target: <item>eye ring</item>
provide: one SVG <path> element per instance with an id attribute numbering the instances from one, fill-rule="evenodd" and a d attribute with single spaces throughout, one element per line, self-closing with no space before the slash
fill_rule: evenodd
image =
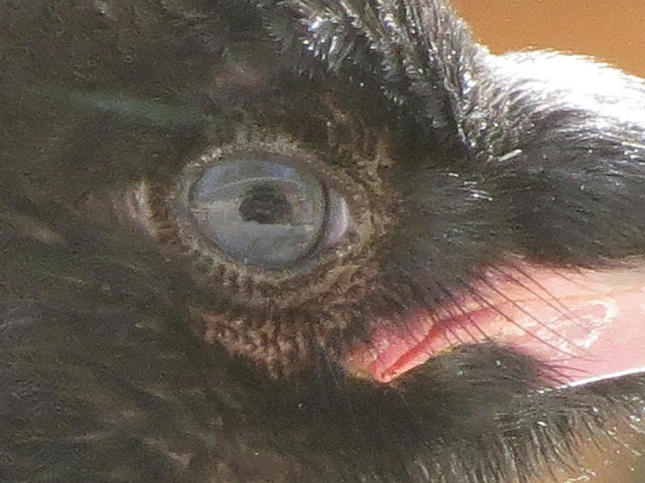
<path id="1" fill-rule="evenodd" d="M 138 184 L 128 196 L 130 219 L 160 243 L 160 248 L 169 260 L 176 260 L 213 304 L 217 300 L 228 305 L 282 310 L 313 303 L 330 308 L 341 297 L 345 303 L 362 299 L 379 270 L 379 249 L 392 223 L 392 206 L 383 201 L 389 199 L 382 189 L 383 184 L 374 184 L 374 170 L 367 174 L 369 166 L 378 165 L 382 160 L 326 159 L 288 138 L 261 136 L 241 137 L 230 143 L 224 143 L 187 162 L 170 183 L 147 181 Z M 201 234 L 190 210 L 192 187 L 207 167 L 250 153 L 267 154 L 314 173 L 329 192 L 338 192 L 338 197 L 330 197 L 328 204 L 336 203 L 337 223 L 328 223 L 326 235 L 310 254 L 294 264 L 270 267 L 248 264 L 232 256 Z M 337 203 L 340 196 L 346 203 Z"/>

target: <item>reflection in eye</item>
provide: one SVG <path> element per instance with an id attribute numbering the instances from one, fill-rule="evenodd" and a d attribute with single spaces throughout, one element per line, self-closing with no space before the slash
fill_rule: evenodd
<path id="1" fill-rule="evenodd" d="M 249 264 L 270 268 L 281 267 L 292 264 L 312 254 L 318 248 L 326 248 L 336 245 L 347 231 L 349 215 L 346 202 L 333 190 L 328 188 L 313 174 L 303 168 L 297 168 L 272 155 L 256 154 L 248 157 L 226 160 L 205 168 L 198 180 L 193 185 L 190 200 L 191 211 L 202 234 L 231 256 Z"/>

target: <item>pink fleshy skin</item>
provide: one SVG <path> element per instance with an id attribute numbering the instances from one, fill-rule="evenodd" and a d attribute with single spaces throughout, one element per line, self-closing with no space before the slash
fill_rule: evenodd
<path id="1" fill-rule="evenodd" d="M 557 271 L 521 264 L 519 271 L 509 270 L 507 275 L 487 276 L 487 282 L 478 288 L 476 296 L 460 300 L 450 313 L 445 309 L 432 313 L 421 308 L 406 314 L 398 314 L 375 321 L 371 342 L 357 348 L 348 356 L 347 367 L 352 374 L 369 376 L 380 382 L 388 382 L 442 352 L 463 344 L 488 340 L 511 347 L 538 358 L 556 369 L 560 380 L 569 386 L 645 370 L 645 272 L 643 264 L 609 271 Z"/>

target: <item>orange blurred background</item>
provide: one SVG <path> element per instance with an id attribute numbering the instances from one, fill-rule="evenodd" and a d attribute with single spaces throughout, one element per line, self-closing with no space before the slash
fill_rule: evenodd
<path id="1" fill-rule="evenodd" d="M 491 48 L 494 53 L 531 47 L 556 49 L 562 51 L 591 55 L 637 75 L 645 76 L 645 0 L 452 0 L 453 4 L 464 18 L 468 20 L 475 33 L 476 38 Z"/>
<path id="2" fill-rule="evenodd" d="M 579 54 L 589 55 L 618 67 L 630 73 L 645 77 L 645 0 L 452 0 L 453 4 L 461 15 L 469 22 L 477 39 L 491 49 L 494 53 L 531 48 L 545 48 Z M 645 456 L 637 456 L 638 452 L 645 453 L 645 436 L 637 437 L 618 430 L 619 437 L 631 448 L 604 444 L 602 439 L 596 444 L 590 441 L 581 460 L 580 469 L 568 472 L 558 470 L 555 481 L 563 483 L 585 482 L 600 483 L 642 483 L 645 479 Z M 532 483 L 552 481 L 548 475 Z M 601 450 L 598 446 L 607 446 Z"/>

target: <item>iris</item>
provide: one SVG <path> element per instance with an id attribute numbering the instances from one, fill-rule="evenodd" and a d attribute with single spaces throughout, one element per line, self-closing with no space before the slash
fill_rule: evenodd
<path id="1" fill-rule="evenodd" d="M 336 192 L 326 187 L 316 174 L 304 167 L 294 165 L 288 160 L 267 153 L 251 153 L 222 160 L 215 164 L 205 167 L 200 177 L 195 182 L 190 193 L 190 209 L 201 233 L 228 255 L 245 263 L 268 268 L 284 268 L 312 255 L 320 246 L 327 247 L 344 234 L 347 226 L 347 205 Z"/>

